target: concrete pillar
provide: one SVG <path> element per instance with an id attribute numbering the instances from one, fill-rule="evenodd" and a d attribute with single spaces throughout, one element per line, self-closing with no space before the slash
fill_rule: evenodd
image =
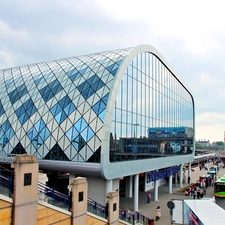
<path id="1" fill-rule="evenodd" d="M 37 221 L 37 210 L 38 188 L 38 162 L 35 156 L 25 154 L 18 156 L 14 157 L 11 166 L 14 170 L 14 182 L 13 205 L 13 225 L 19 225 L 23 224 L 36 225 Z"/>
<path id="2" fill-rule="evenodd" d="M 181 188 L 183 185 L 182 183 L 183 179 L 183 164 L 180 164 L 180 177 L 179 182 Z"/>
<path id="3" fill-rule="evenodd" d="M 135 174 L 137 175 L 134 175 L 134 211 L 138 211 L 138 204 L 139 190 L 139 174 Z"/>
<path id="4" fill-rule="evenodd" d="M 126 179 L 125 183 L 126 181 L 125 188 L 125 197 L 129 197 L 130 199 L 133 195 L 132 191 L 133 189 L 133 176 L 129 176 L 124 179 Z"/>
<path id="5" fill-rule="evenodd" d="M 190 177 L 190 182 L 191 180 L 191 162 L 189 162 L 188 167 L 188 177 Z"/>
<path id="6" fill-rule="evenodd" d="M 70 188 L 70 184 L 75 177 L 75 174 L 69 174 L 69 183 L 67 189 L 68 187 L 68 192 L 70 192 L 71 186 Z"/>
<path id="7" fill-rule="evenodd" d="M 172 193 L 172 175 L 170 175 L 169 178 L 169 182 L 168 186 L 169 184 L 168 188 L 168 192 L 171 193 Z"/>
<path id="8" fill-rule="evenodd" d="M 80 177 L 76 177 L 78 178 L 74 178 L 70 184 L 70 186 L 72 194 L 72 204 L 71 211 L 72 221 L 71 225 L 84 224 L 86 224 L 87 216 L 87 193 L 88 185 L 86 179 L 87 178 Z"/>
<path id="9" fill-rule="evenodd" d="M 112 191 L 112 180 L 106 180 L 105 187 L 105 197 L 107 194 L 108 193 Z"/>
<path id="10" fill-rule="evenodd" d="M 108 224 L 111 225 L 118 225 L 119 223 L 119 195 L 117 191 L 112 191 L 108 193 L 107 192 L 106 200 L 108 208 Z"/>
<path id="11" fill-rule="evenodd" d="M 175 177 L 175 186 L 177 186 L 178 182 L 178 174 L 176 172 Z"/>
<path id="12" fill-rule="evenodd" d="M 155 180 L 154 183 L 154 201 L 158 201 L 158 180 Z"/>

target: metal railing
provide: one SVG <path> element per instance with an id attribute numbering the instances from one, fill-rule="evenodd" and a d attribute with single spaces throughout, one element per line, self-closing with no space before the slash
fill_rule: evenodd
<path id="1" fill-rule="evenodd" d="M 57 191 L 53 188 L 51 188 L 47 186 L 40 182 L 38 182 L 38 194 L 39 200 L 45 201 L 48 203 L 56 206 L 66 210 L 70 210 L 70 195 L 66 195 L 61 193 Z"/>
<path id="2" fill-rule="evenodd" d="M 96 215 L 101 217 L 107 219 L 107 209 L 106 205 L 102 205 L 93 200 L 89 198 L 88 199 L 87 204 L 87 208 L 88 212 L 89 212 Z"/>
<path id="3" fill-rule="evenodd" d="M 119 211 L 119 219 L 123 221 L 127 222 L 133 225 L 139 223 L 137 224 L 141 224 L 150 225 L 153 220 L 143 215 L 138 212 L 134 212 L 132 213 L 128 211 L 121 209 Z"/>
<path id="4" fill-rule="evenodd" d="M 47 186 L 40 182 L 38 182 L 38 199 L 58 207 L 69 211 L 71 206 L 71 195 L 66 195 L 59 192 L 54 189 Z M 151 224 L 151 219 L 146 217 L 138 212 L 135 212 L 131 213 L 126 211 L 127 210 L 119 209 L 119 219 L 133 225 L 137 223 L 142 224 Z M 107 219 L 108 215 L 108 213 L 107 206 L 99 203 L 89 198 L 87 200 L 87 211 L 102 218 Z M 6 177 L 2 175 L 0 175 L 0 193 L 9 197 L 13 196 L 12 195 L 13 182 L 11 177 Z"/>

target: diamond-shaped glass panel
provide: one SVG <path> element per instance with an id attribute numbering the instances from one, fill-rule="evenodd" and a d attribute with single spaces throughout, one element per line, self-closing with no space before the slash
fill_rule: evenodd
<path id="1" fill-rule="evenodd" d="M 40 145 L 49 137 L 50 133 L 49 129 L 47 127 L 42 119 L 40 119 L 28 132 L 28 134 L 27 134 L 29 138 L 33 144 L 35 148 L 39 148 Z"/>
<path id="2" fill-rule="evenodd" d="M 24 103 L 16 110 L 16 114 L 21 124 L 24 124 L 37 110 L 32 100 L 30 99 L 29 99 Z"/>
<path id="3" fill-rule="evenodd" d="M 57 104 L 52 107 L 51 111 L 57 122 L 60 124 L 76 109 L 75 105 L 72 103 L 71 99 L 67 96 L 66 96 L 60 100 Z"/>
<path id="4" fill-rule="evenodd" d="M 2 116 L 5 112 L 5 111 L 1 102 L 0 103 L 0 116 Z"/>
<path id="5" fill-rule="evenodd" d="M 55 80 L 53 81 L 49 84 L 40 90 L 40 92 L 45 102 L 46 102 L 56 95 L 56 94 L 62 90 L 62 87 L 58 80 Z"/>
<path id="6" fill-rule="evenodd" d="M 79 91 L 80 91 L 82 96 L 86 99 L 87 99 L 93 94 L 99 90 L 104 84 L 97 75 L 95 75 L 91 77 L 87 80 L 82 83 L 77 87 Z"/>
<path id="7" fill-rule="evenodd" d="M 27 89 L 25 85 L 26 84 L 23 84 L 21 85 L 17 88 L 8 94 L 10 100 L 12 104 L 13 104 L 17 101 L 27 93 L 28 93 Z"/>

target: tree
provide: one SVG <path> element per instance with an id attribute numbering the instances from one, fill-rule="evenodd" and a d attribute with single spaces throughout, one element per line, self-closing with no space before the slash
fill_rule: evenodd
<path id="1" fill-rule="evenodd" d="M 224 142 L 222 141 L 218 141 L 217 140 L 216 145 L 221 147 L 224 146 Z"/>

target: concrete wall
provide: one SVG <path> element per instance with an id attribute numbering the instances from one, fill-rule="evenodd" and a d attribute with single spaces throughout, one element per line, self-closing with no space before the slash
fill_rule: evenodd
<path id="1" fill-rule="evenodd" d="M 86 177 L 88 184 L 88 197 L 94 200 L 103 205 L 107 204 L 106 203 L 106 195 L 107 195 L 105 187 L 106 187 L 106 180 L 101 178 L 93 177 Z M 112 182 L 112 190 L 116 190 L 119 189 L 119 179 L 114 179 Z"/>
<path id="2" fill-rule="evenodd" d="M 45 225 L 54 223 L 57 224 L 70 225 L 71 223 L 71 213 L 68 211 L 63 210 L 59 208 L 44 202 L 39 202 L 37 208 L 37 225 Z"/>
<path id="3" fill-rule="evenodd" d="M 0 195 L 0 224 L 3 225 L 11 225 L 12 221 L 12 206 L 13 202 L 12 199 L 2 195 Z"/>
<path id="4" fill-rule="evenodd" d="M 37 211 L 37 225 L 47 225 L 53 223 L 54 221 L 56 225 L 70 225 L 71 223 L 71 213 L 49 204 L 41 201 L 38 202 Z M 12 205 L 13 201 L 12 199 L 7 197 L 0 194 L 0 224 L 3 225 L 11 225 L 12 219 Z M 107 220 L 99 217 L 89 213 L 87 215 L 86 225 L 103 225 L 107 224 Z M 125 224 L 127 224 L 124 222 L 119 222 L 120 225 Z M 26 224 L 26 218 L 24 218 L 24 224 Z"/>

